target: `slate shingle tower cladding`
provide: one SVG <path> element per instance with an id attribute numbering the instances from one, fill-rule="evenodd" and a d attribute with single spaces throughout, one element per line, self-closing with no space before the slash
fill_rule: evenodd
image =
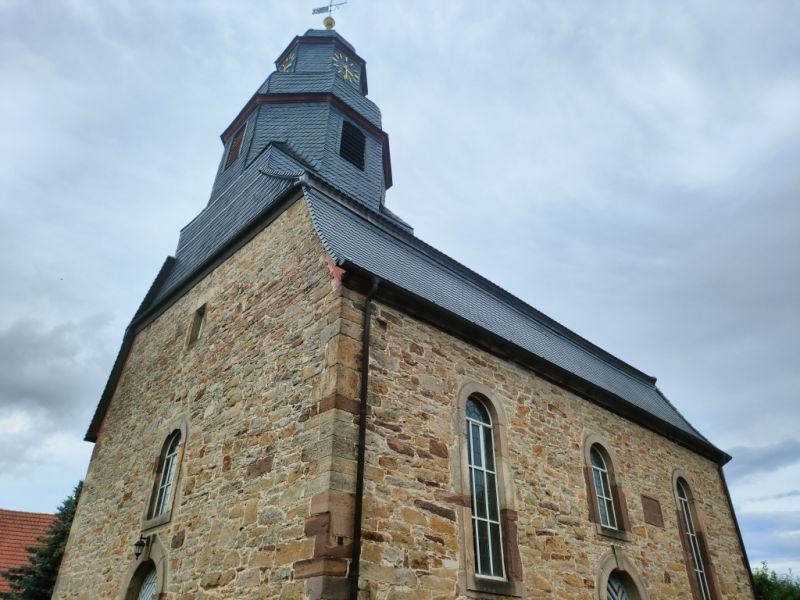
<path id="1" fill-rule="evenodd" d="M 226 146 L 219 168 L 209 204 L 216 202 L 231 185 L 241 187 L 240 176 L 250 170 L 269 146 L 277 144 L 281 149 L 346 193 L 378 212 L 382 208 L 386 189 L 391 185 L 388 139 L 381 129 L 381 114 L 377 106 L 367 98 L 366 63 L 340 35 L 333 31 L 310 30 L 305 35 L 296 37 L 275 62 L 276 69 L 259 88 L 253 100 L 259 105 L 248 114 L 249 104 L 222 136 Z M 366 154 L 363 170 L 343 159 L 337 151 L 344 121 L 355 122 L 366 136 Z M 243 126 L 245 130 L 242 159 L 227 168 L 225 159 L 235 131 Z M 348 70 L 346 79 L 338 71 Z"/>

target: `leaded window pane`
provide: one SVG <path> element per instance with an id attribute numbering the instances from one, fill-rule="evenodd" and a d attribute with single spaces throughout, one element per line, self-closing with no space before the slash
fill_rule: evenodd
<path id="1" fill-rule="evenodd" d="M 474 469 L 474 495 L 473 510 L 478 518 L 485 519 L 487 518 L 486 509 L 486 494 L 485 473 L 480 470 Z"/>
<path id="2" fill-rule="evenodd" d="M 490 538 L 493 561 L 492 575 L 496 577 L 503 577 L 501 540 L 501 535 L 499 523 L 490 523 Z"/>
<path id="3" fill-rule="evenodd" d="M 606 468 L 605 462 L 602 457 L 602 456 L 598 450 L 593 446 L 590 451 L 590 459 L 593 466 L 605 470 Z"/>
<path id="4" fill-rule="evenodd" d="M 476 520 L 476 525 L 478 533 L 479 563 L 479 573 L 492 575 L 491 562 L 491 558 L 489 548 L 489 540 L 488 523 L 483 520 Z"/>
<path id="5" fill-rule="evenodd" d="M 604 502 L 600 502 L 599 504 L 600 516 L 600 520 L 602 525 L 607 525 L 609 520 L 608 515 L 606 504 Z"/>
<path id="6" fill-rule="evenodd" d="M 484 450 L 485 462 L 487 470 L 491 471 L 495 470 L 493 445 L 492 434 L 492 430 L 484 427 L 484 435 L 483 439 L 484 443 Z"/>
<path id="7" fill-rule="evenodd" d="M 602 477 L 601 472 L 597 470 L 593 469 L 593 475 L 595 487 L 595 491 L 598 495 L 603 491 Z"/>
<path id="8" fill-rule="evenodd" d="M 468 399 L 466 409 L 468 418 L 483 424 L 489 424 L 491 423 L 486 409 L 478 402 L 472 399 Z"/>
<path id="9" fill-rule="evenodd" d="M 482 446 L 480 432 L 480 426 L 473 423 L 471 426 L 471 440 L 472 456 L 471 460 L 473 465 L 477 467 L 483 467 L 482 450 Z"/>
<path id="10" fill-rule="evenodd" d="M 499 511 L 497 495 L 496 493 L 487 493 L 488 509 L 488 518 L 492 521 L 499 522 Z M 496 490 L 496 476 L 492 473 L 486 473 L 487 481 L 487 490 Z"/>

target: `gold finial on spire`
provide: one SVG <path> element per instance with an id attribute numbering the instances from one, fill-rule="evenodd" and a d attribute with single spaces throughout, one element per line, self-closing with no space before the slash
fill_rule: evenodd
<path id="1" fill-rule="evenodd" d="M 328 13 L 326 17 L 324 18 L 323 23 L 326 29 L 331 30 L 335 25 L 335 21 L 330 13 L 331 13 L 339 7 L 347 3 L 346 0 L 338 3 L 334 3 L 333 0 L 329 0 L 328 5 L 313 9 L 312 10 L 312 14 L 321 14 Z"/>

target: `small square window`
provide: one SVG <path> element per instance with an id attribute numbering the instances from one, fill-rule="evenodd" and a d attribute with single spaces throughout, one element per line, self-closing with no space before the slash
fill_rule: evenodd
<path id="1" fill-rule="evenodd" d="M 204 304 L 196 310 L 193 317 L 188 339 L 187 342 L 187 346 L 193 345 L 201 336 L 204 324 L 206 312 L 206 305 Z"/>
<path id="2" fill-rule="evenodd" d="M 245 127 L 243 125 L 234 135 L 230 144 L 225 164 L 226 169 L 239 157 L 245 131 Z"/>

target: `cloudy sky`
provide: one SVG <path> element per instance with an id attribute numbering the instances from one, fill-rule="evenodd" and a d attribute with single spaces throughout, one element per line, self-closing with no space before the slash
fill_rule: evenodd
<path id="1" fill-rule="evenodd" d="M 382 108 L 384 129 L 390 133 L 395 186 L 388 192 L 387 205 L 415 226 L 418 235 L 601 346 L 658 378 L 660 387 L 692 423 L 735 458 L 726 470 L 751 561 L 800 570 L 800 74 L 800 4 L 794 1 L 574 2 L 550 1 L 456 2 L 352 0 L 337 16 L 338 28 L 368 62 L 370 97 Z M 166 255 L 173 253 L 179 229 L 205 205 L 222 148 L 218 137 L 272 68 L 272 62 L 295 35 L 320 24 L 309 12 L 322 1 L 0 0 L 0 508 L 52 512 L 85 472 L 92 446 L 82 440 L 127 324 Z"/>

